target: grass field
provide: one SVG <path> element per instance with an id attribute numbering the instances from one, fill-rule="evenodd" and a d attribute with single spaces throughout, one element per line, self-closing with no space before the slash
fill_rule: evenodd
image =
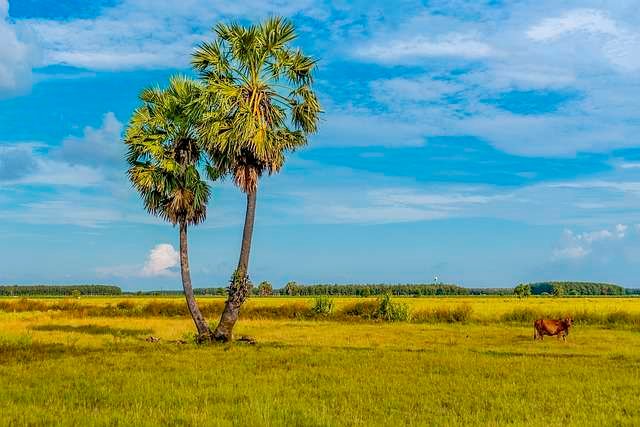
<path id="1" fill-rule="evenodd" d="M 550 338 L 534 343 L 530 323 L 498 321 L 516 309 L 570 314 L 590 311 L 605 317 L 613 313 L 627 313 L 632 320 L 640 313 L 640 299 L 622 298 L 471 298 L 411 298 L 395 300 L 409 304 L 413 312 L 468 304 L 472 314 L 465 322 L 449 323 L 382 322 L 337 320 L 245 319 L 237 325 L 237 335 L 250 335 L 259 342 L 255 345 L 236 343 L 200 347 L 174 342 L 192 331 L 191 319 L 179 316 L 80 316 L 74 311 L 32 311 L 0 312 L 0 424 L 5 425 L 457 425 L 640 425 L 640 329 L 633 321 L 605 325 L 577 324 L 565 343 Z M 311 303 L 309 298 L 254 298 L 247 303 L 256 307 Z M 117 305 L 123 298 L 83 298 L 75 303 L 87 306 Z M 336 298 L 337 309 L 361 300 Z M 148 304 L 151 298 L 125 298 L 134 305 Z M 149 334 L 162 339 L 154 344 L 143 341 Z M 55 300 L 36 300 L 51 305 Z M 181 302 L 173 297 L 162 301 Z"/>

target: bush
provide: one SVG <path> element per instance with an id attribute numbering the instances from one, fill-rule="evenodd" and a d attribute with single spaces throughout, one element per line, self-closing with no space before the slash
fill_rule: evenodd
<path id="1" fill-rule="evenodd" d="M 412 315 L 412 321 L 419 323 L 439 323 L 444 322 L 449 323 L 466 322 L 470 320 L 473 310 L 469 304 L 462 304 L 454 307 L 439 307 L 428 310 L 422 310 L 417 312 Z"/>
<path id="2" fill-rule="evenodd" d="M 323 316 L 328 316 L 332 314 L 334 309 L 334 303 L 333 299 L 332 299 L 327 296 L 319 296 L 315 298 L 314 303 L 312 310 L 316 315 Z"/>
<path id="3" fill-rule="evenodd" d="M 349 317 L 355 317 L 367 320 L 375 319 L 379 304 L 375 301 L 366 300 L 366 301 L 359 302 L 345 306 L 342 311 L 342 315 Z"/>
<path id="4" fill-rule="evenodd" d="M 117 303 L 116 308 L 120 310 L 132 310 L 135 306 L 135 305 L 132 301 L 126 300 Z"/>
<path id="5" fill-rule="evenodd" d="M 388 321 L 406 321 L 410 320 L 410 311 L 408 305 L 393 302 L 389 294 L 385 294 L 384 296 L 378 299 L 378 306 L 376 314 L 377 319 Z"/>

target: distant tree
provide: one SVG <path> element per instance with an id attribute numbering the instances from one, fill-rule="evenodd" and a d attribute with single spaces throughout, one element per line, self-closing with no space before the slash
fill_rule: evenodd
<path id="1" fill-rule="evenodd" d="M 140 95 L 141 104 L 134 112 L 127 127 L 124 140 L 128 148 L 127 160 L 129 164 L 128 176 L 133 186 L 140 194 L 147 211 L 166 220 L 179 228 L 181 277 L 187 305 L 196 327 L 199 341 L 207 340 L 212 336 L 208 325 L 197 304 L 192 287 L 188 255 L 188 241 L 187 234 L 188 226 L 198 224 L 205 220 L 207 204 L 210 193 L 208 185 L 199 172 L 204 163 L 196 127 L 199 115 L 192 107 L 201 94 L 201 86 L 189 78 L 177 76 L 170 79 L 169 85 L 165 90 L 158 87 L 144 89 Z"/>
<path id="2" fill-rule="evenodd" d="M 290 281 L 285 285 L 284 290 L 283 289 L 285 295 L 293 296 L 295 295 L 299 295 L 301 289 L 299 285 L 294 281 Z"/>
<path id="3" fill-rule="evenodd" d="M 264 281 L 259 284 L 258 289 L 258 294 L 261 296 L 269 296 L 273 294 L 273 289 L 271 283 L 267 281 Z"/>
<path id="4" fill-rule="evenodd" d="M 519 298 L 531 296 L 531 286 L 528 284 L 518 284 L 514 289 L 514 295 L 518 296 Z"/>
<path id="5" fill-rule="evenodd" d="M 554 284 L 553 286 L 553 290 L 552 294 L 557 297 L 560 297 L 565 295 L 565 288 L 563 285 L 559 284 Z"/>
<path id="6" fill-rule="evenodd" d="M 232 330 L 238 318 L 240 309 L 250 291 L 248 269 L 255 214 L 258 185 L 261 176 L 279 172 L 284 164 L 286 154 L 307 144 L 307 135 L 316 132 L 321 109 L 312 85 L 316 61 L 291 45 L 297 37 L 293 24 L 286 19 L 273 17 L 257 25 L 219 24 L 215 27 L 215 40 L 201 44 L 193 54 L 192 63 L 205 84 L 205 95 L 201 99 L 207 111 L 201 128 L 209 156 L 215 167 L 215 174 L 231 175 L 236 185 L 246 194 L 247 202 L 242 242 L 238 264 L 230 285 L 228 297 L 219 323 L 214 332 L 215 340 L 226 341 L 232 339 Z"/>

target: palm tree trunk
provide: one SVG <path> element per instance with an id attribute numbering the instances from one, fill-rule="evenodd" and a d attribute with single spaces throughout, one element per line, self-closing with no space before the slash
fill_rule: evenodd
<path id="1" fill-rule="evenodd" d="M 196 302 L 192 286 L 189 264 L 188 253 L 187 224 L 184 222 L 180 222 L 180 260 L 182 281 L 184 293 L 188 308 L 198 332 L 198 341 L 207 340 L 211 335 L 211 331 Z"/>
<path id="2" fill-rule="evenodd" d="M 246 299 L 250 291 L 250 286 L 248 274 L 248 268 L 255 215 L 257 192 L 257 184 L 256 189 L 247 193 L 247 203 L 241 250 L 237 269 L 232 279 L 229 289 L 228 297 L 219 323 L 214 333 L 214 338 L 218 341 L 226 342 L 232 339 L 232 331 L 234 326 L 238 319 L 240 308 Z"/>

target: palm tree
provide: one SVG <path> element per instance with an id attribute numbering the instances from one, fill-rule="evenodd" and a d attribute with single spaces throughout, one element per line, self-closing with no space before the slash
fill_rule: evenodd
<path id="1" fill-rule="evenodd" d="M 158 87 L 144 89 L 139 97 L 143 104 L 135 110 L 127 127 L 124 140 L 128 148 L 127 160 L 129 164 L 128 176 L 134 188 L 140 193 L 147 211 L 179 227 L 181 277 L 186 301 L 198 333 L 198 341 L 210 339 L 211 331 L 196 302 L 193 291 L 189 267 L 187 230 L 189 225 L 195 225 L 204 221 L 210 192 L 207 182 L 201 178 L 199 170 L 204 164 L 202 151 L 197 132 L 197 125 L 200 115 L 195 103 L 202 89 L 200 84 L 186 77 L 176 76 L 170 79 L 169 86 L 164 90 Z"/>
<path id="2" fill-rule="evenodd" d="M 231 175 L 235 183 L 246 194 L 247 204 L 239 262 L 230 284 L 228 296 L 221 319 L 214 333 L 214 338 L 221 341 L 229 341 L 241 306 L 248 295 L 251 287 L 248 275 L 248 269 L 259 179 L 263 175 L 277 173 L 283 166 L 286 153 L 306 145 L 308 135 L 316 131 L 321 108 L 312 87 L 316 61 L 289 45 L 297 38 L 293 24 L 283 18 L 275 17 L 257 25 L 219 24 L 214 28 L 216 36 L 215 41 L 202 43 L 193 54 L 192 64 L 199 73 L 205 86 L 202 102 L 204 109 L 201 131 L 210 160 L 218 174 Z"/>

